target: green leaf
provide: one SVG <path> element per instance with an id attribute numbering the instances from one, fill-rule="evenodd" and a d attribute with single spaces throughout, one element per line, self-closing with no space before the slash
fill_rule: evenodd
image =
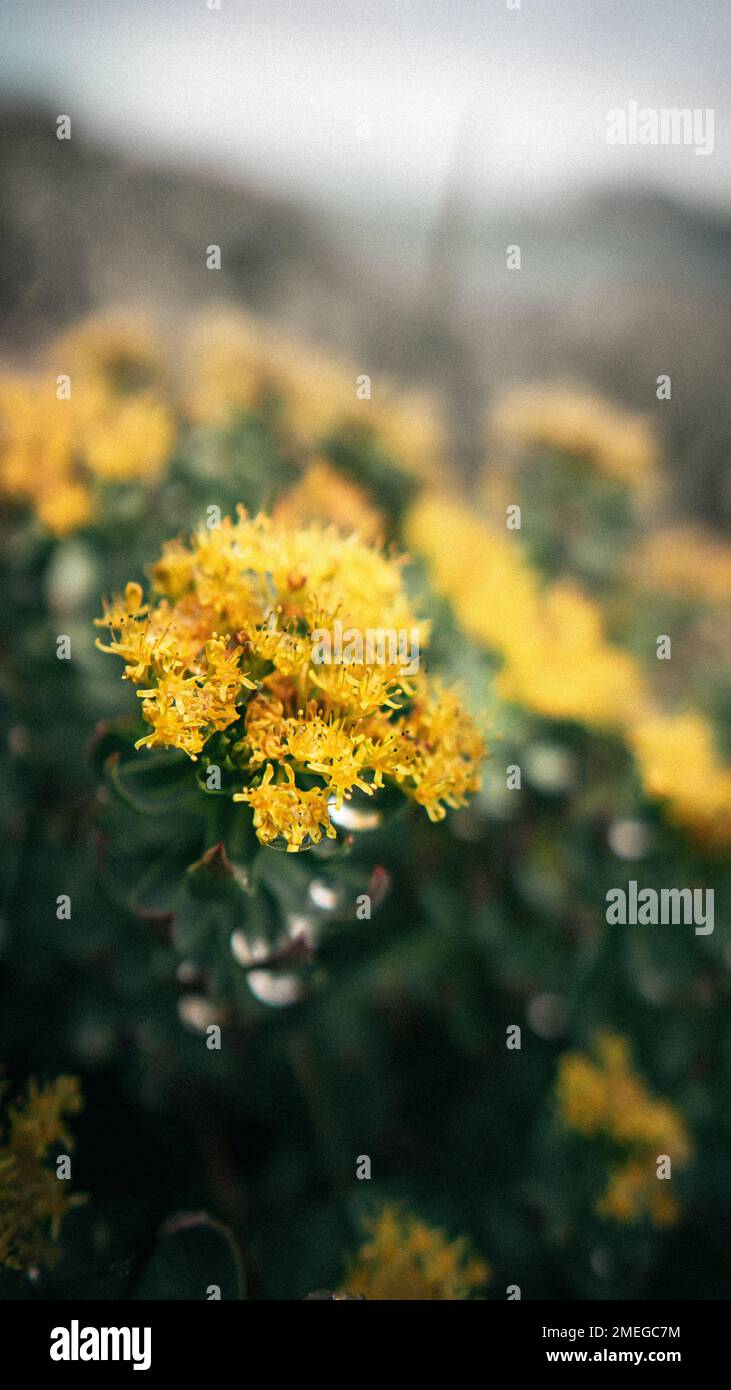
<path id="1" fill-rule="evenodd" d="M 132 754 L 135 740 L 140 736 L 140 726 L 138 721 L 130 718 L 124 718 L 113 722 L 101 721 L 95 727 L 88 749 L 88 756 L 98 775 L 104 773 L 106 762 L 115 755 L 118 757 Z"/>
<path id="2" fill-rule="evenodd" d="M 188 1213 L 182 1212 L 168 1219 L 158 1233 L 153 1253 L 143 1268 L 134 1293 L 134 1298 L 142 1300 L 212 1300 L 217 1297 L 223 1300 L 243 1300 L 243 1278 L 238 1251 L 233 1236 L 228 1229 L 205 1213 Z"/>
<path id="3" fill-rule="evenodd" d="M 119 751 L 108 757 L 104 765 L 107 778 L 119 798 L 139 814 L 150 816 L 160 816 L 174 814 L 186 809 L 192 809 L 200 799 L 190 761 L 184 754 L 168 753 L 142 755 L 122 762 Z"/>

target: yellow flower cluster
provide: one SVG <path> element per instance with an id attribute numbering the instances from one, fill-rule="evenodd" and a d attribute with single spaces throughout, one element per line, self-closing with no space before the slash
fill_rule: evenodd
<path id="1" fill-rule="evenodd" d="M 599 473 L 630 486 L 646 488 L 656 476 L 658 462 L 657 445 L 651 425 L 645 417 L 613 404 L 590 392 L 579 388 L 543 385 L 536 387 L 517 387 L 501 396 L 492 410 L 489 421 L 489 433 L 496 439 L 521 448 L 546 448 L 586 463 Z"/>
<path id="2" fill-rule="evenodd" d="M 97 483 L 135 481 L 149 483 L 159 476 L 173 450 L 177 411 L 194 423 L 220 428 L 241 410 L 264 414 L 297 457 L 315 456 L 292 505 L 310 514 L 321 512 L 337 524 L 355 526 L 373 539 L 383 531 L 380 516 L 335 470 L 316 457 L 317 444 L 337 435 L 341 442 L 372 444 L 398 466 L 423 478 L 434 474 L 444 448 L 443 423 L 430 398 L 380 378 L 369 385 L 363 373 L 334 357 L 289 339 L 269 325 L 241 314 L 202 318 L 190 327 L 182 395 L 174 400 L 156 341 L 143 324 L 132 318 L 109 315 L 89 320 L 63 335 L 50 347 L 45 368 L 31 372 L 9 371 L 0 377 L 0 494 L 31 505 L 45 527 L 62 536 L 91 522 L 97 513 Z M 58 386 L 58 377 L 70 378 L 70 396 L 66 385 Z"/>
<path id="3" fill-rule="evenodd" d="M 555 1089 L 558 1109 L 563 1125 L 588 1139 L 600 1138 L 614 1143 L 622 1154 L 609 1173 L 607 1186 L 596 1208 L 599 1214 L 624 1223 L 634 1222 L 646 1214 L 656 1226 L 672 1225 L 678 1216 L 677 1204 L 657 1175 L 656 1160 L 661 1155 L 668 1155 L 674 1167 L 684 1168 L 691 1158 L 691 1144 L 682 1118 L 670 1104 L 654 1098 L 642 1078 L 632 1071 L 628 1041 L 622 1037 L 604 1032 L 596 1040 L 590 1055 L 571 1051 L 561 1057 Z"/>
<path id="4" fill-rule="evenodd" d="M 635 756 L 646 792 L 652 797 L 665 802 L 668 818 L 709 848 L 719 848 L 731 842 L 731 768 L 720 764 L 711 727 L 701 714 L 689 712 L 666 715 L 648 713 L 629 730 L 629 742 Z"/>
<path id="5" fill-rule="evenodd" d="M 608 728 L 623 724 L 640 705 L 643 695 L 643 683 L 638 667 L 631 655 L 608 643 L 603 636 L 601 615 L 595 604 L 575 586 L 566 583 L 550 586 L 540 600 L 537 624 L 516 636 L 507 655 L 506 664 L 496 683 L 499 694 L 505 699 L 520 703 L 552 718 L 574 720 L 596 727 Z"/>
<path id="6" fill-rule="evenodd" d="M 223 425 L 236 411 L 271 409 L 283 431 L 309 450 L 334 434 L 373 441 L 400 465 L 421 477 L 433 475 L 444 448 L 443 425 L 431 399 L 424 393 L 399 391 L 391 381 L 373 380 L 370 399 L 364 395 L 365 387 L 358 384 L 364 372 L 303 343 L 297 343 L 265 323 L 241 313 L 203 317 L 191 331 L 190 374 L 191 382 L 187 395 L 188 412 L 197 423 Z"/>
<path id="7" fill-rule="evenodd" d="M 57 1246 L 61 1224 L 70 1207 L 84 1199 L 67 1195 L 67 1183 L 58 1180 L 54 1169 L 45 1165 L 52 1147 L 71 1153 L 75 1141 L 64 1123 L 64 1116 L 77 1114 L 83 1106 L 77 1078 L 63 1075 L 44 1085 L 30 1081 L 24 1099 L 9 1108 L 4 1132 L 0 1137 L 0 1266 L 23 1270 L 54 1263 L 59 1253 Z"/>
<path id="8" fill-rule="evenodd" d="M 685 599 L 700 600 L 720 604 L 729 602 L 731 598 L 731 545 L 699 525 L 662 528 L 653 533 L 632 552 L 627 563 L 628 578 L 642 589 Z"/>
<path id="9" fill-rule="evenodd" d="M 496 682 L 496 694 L 549 718 L 575 720 L 600 729 L 621 726 L 641 707 L 645 694 L 640 669 L 631 655 L 608 643 L 603 634 L 601 615 L 596 605 L 573 585 L 559 582 L 543 589 L 517 538 L 493 530 L 453 499 L 427 495 L 415 504 L 407 520 L 407 543 L 428 559 L 438 588 L 450 598 L 464 630 L 499 653 L 505 662 Z"/>
<path id="10" fill-rule="evenodd" d="M 236 522 L 227 517 L 219 527 L 201 529 L 189 543 L 169 542 L 151 572 L 155 600 L 145 604 L 140 586 L 131 583 L 96 622 L 110 629 L 110 642 L 97 644 L 125 659 L 124 677 L 141 686 L 142 714 L 151 730 L 137 745 L 179 748 L 196 760 L 214 733 L 227 730 L 230 759 L 244 783 L 233 799 L 250 804 L 258 837 L 265 844 L 284 842 L 292 852 L 336 835 L 329 813 L 358 790 L 370 796 L 388 779 L 438 820 L 478 788 L 484 740 L 454 693 L 429 684 L 422 671 L 407 676 L 397 647 L 367 650 L 368 633 L 418 633 L 420 647 L 428 640 L 428 624 L 416 624 L 404 590 L 400 563 L 351 535 L 316 526 L 293 528 L 262 515 L 250 519 L 241 507 Z M 323 660 L 323 636 L 338 631 L 365 638 L 339 660 Z"/>
<path id="11" fill-rule="evenodd" d="M 637 762 L 644 788 L 649 797 L 665 802 L 668 818 L 709 849 L 718 849 L 731 842 L 731 769 L 719 760 L 710 723 L 697 712 L 666 714 L 659 712 L 636 658 L 605 640 L 599 607 L 575 586 L 564 581 L 541 588 L 540 578 L 529 562 L 517 537 L 494 531 L 458 501 L 426 493 L 407 516 L 407 543 L 428 560 L 436 587 L 449 598 L 464 630 L 504 659 L 494 685 L 496 695 L 548 718 L 575 720 L 591 728 L 616 730 L 624 736 Z"/>
<path id="12" fill-rule="evenodd" d="M 469 1241 L 464 1236 L 450 1242 L 443 1231 L 429 1226 L 416 1217 L 394 1205 L 389 1205 L 363 1222 L 366 1239 L 349 1265 L 344 1283 L 344 1292 L 378 1301 L 454 1301 L 468 1299 L 487 1284 L 490 1278 L 490 1268 L 486 1261 L 470 1253 Z"/>
<path id="13" fill-rule="evenodd" d="M 73 421 L 69 402 L 56 400 L 54 380 L 7 376 L 0 379 L 0 495 L 33 505 L 43 525 L 56 534 L 63 535 L 88 523 L 93 511 L 91 494 L 83 475 L 75 463 Z"/>
<path id="14" fill-rule="evenodd" d="M 336 470 L 326 459 L 317 457 L 307 467 L 298 482 L 277 504 L 274 511 L 275 518 L 292 526 L 321 521 L 329 522 L 345 533 L 356 531 L 367 542 L 376 542 L 382 539 L 385 529 L 385 516 L 369 502 L 363 490 Z"/>
<path id="15" fill-rule="evenodd" d="M 92 521 L 96 512 L 96 484 L 110 481 L 149 480 L 158 474 L 169 456 L 174 436 L 174 421 L 157 393 L 158 373 L 153 345 L 145 333 L 122 320 L 98 320 L 85 325 L 60 339 L 49 352 L 50 369 L 30 374 L 13 373 L 0 378 L 0 494 L 32 505 L 43 525 L 58 535 L 64 535 Z M 59 375 L 70 379 L 70 397 L 57 396 Z"/>

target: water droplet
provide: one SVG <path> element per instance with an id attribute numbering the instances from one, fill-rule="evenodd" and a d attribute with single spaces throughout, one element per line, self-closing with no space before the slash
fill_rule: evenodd
<path id="1" fill-rule="evenodd" d="M 287 935 L 290 940 L 304 940 L 313 950 L 317 944 L 319 934 L 317 924 L 314 918 L 304 913 L 294 913 L 287 916 L 286 925 Z"/>
<path id="2" fill-rule="evenodd" d="M 316 908 L 322 913 L 334 913 L 344 906 L 345 895 L 342 886 L 323 879 L 312 879 L 308 889 L 308 896 Z"/>
<path id="3" fill-rule="evenodd" d="M 651 827 L 641 821 L 629 818 L 614 820 L 609 827 L 607 836 L 609 847 L 620 858 L 632 861 L 642 859 L 647 855 L 653 844 L 653 835 Z"/>
<path id="4" fill-rule="evenodd" d="M 176 966 L 176 980 L 183 986 L 189 987 L 196 984 L 200 985 L 202 981 L 202 973 L 195 963 L 189 960 L 183 960 Z"/>
<path id="5" fill-rule="evenodd" d="M 248 967 L 257 962 L 267 960 L 276 948 L 262 936 L 248 936 L 240 929 L 234 929 L 230 939 L 230 948 L 236 962 L 244 967 Z"/>
<path id="6" fill-rule="evenodd" d="M 304 993 L 303 983 L 298 976 L 261 969 L 250 971 L 247 975 L 247 982 L 252 994 L 261 1002 L 276 1007 L 287 1007 L 299 1001 Z"/>
<path id="7" fill-rule="evenodd" d="M 78 609 L 98 586 L 98 566 L 92 550 L 87 544 L 75 539 L 56 549 L 49 565 L 46 581 L 46 591 L 49 607 L 56 612 L 65 613 Z"/>
<path id="8" fill-rule="evenodd" d="M 273 840 L 267 842 L 267 848 L 280 852 L 292 852 L 290 846 L 289 842 L 283 835 L 279 835 Z M 314 848 L 315 841 L 307 837 L 297 849 L 296 853 L 304 853 Z"/>
<path id="9" fill-rule="evenodd" d="M 213 1002 L 201 995 L 188 994 L 181 997 L 178 1001 L 178 1014 L 181 1022 L 192 1031 L 204 1034 L 209 1026 L 223 1023 L 221 1011 Z"/>
<path id="10" fill-rule="evenodd" d="M 568 790 L 576 784 L 576 759 L 570 751 L 557 745 L 545 743 L 532 743 L 527 749 L 525 755 L 525 770 L 527 779 L 538 791 L 548 794 L 557 794 Z"/>
<path id="11" fill-rule="evenodd" d="M 330 798 L 328 805 L 328 810 L 332 823 L 337 827 L 350 832 L 359 832 L 376 830 L 382 823 L 383 818 L 381 812 L 377 807 L 365 805 L 351 801 L 346 801 L 338 808 L 335 802 L 335 798 Z"/>

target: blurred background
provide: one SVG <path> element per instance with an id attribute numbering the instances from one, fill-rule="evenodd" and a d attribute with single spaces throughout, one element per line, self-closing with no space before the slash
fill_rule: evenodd
<path id="1" fill-rule="evenodd" d="M 363 366 L 424 383 L 441 397 L 453 423 L 450 468 L 473 470 L 481 463 L 481 421 L 486 393 L 514 380 L 576 375 L 631 405 L 653 408 L 657 375 L 668 372 L 677 386 L 658 414 L 682 505 L 717 521 L 728 519 L 729 495 L 724 480 L 729 391 L 729 239 L 728 20 L 723 0 L 643 0 L 627 13 L 613 2 L 527 0 L 516 10 L 497 0 L 410 0 L 389 10 L 362 3 L 226 3 L 107 0 L 8 2 L 3 13 L 3 268 L 0 286 L 3 344 L 20 353 L 66 322 L 107 304 L 138 305 L 179 325 L 190 307 L 212 299 L 242 302 Z M 605 114 L 633 100 L 644 106 L 714 109 L 716 142 L 709 156 L 687 146 L 608 145 Z M 72 117 L 72 140 L 50 144 L 46 138 L 58 112 Z M 212 242 L 226 248 L 221 273 L 205 272 L 202 249 Z M 506 247 L 521 246 L 521 270 L 506 269 Z"/>
<path id="2" fill-rule="evenodd" d="M 563 1 L 407 0 L 390 7 L 358 3 L 173 0 L 6 0 L 0 21 L 3 58 L 0 169 L 0 676 L 3 904 L 0 925 L 0 1297 L 206 1297 L 200 1274 L 232 1298 L 303 1298 L 323 1287 L 383 1298 L 648 1298 L 728 1297 L 731 1171 L 731 955 L 723 922 L 731 881 L 729 430 L 731 411 L 729 28 L 724 0 Z M 320 521 L 409 553 L 408 594 L 432 622 L 429 672 L 459 686 L 489 745 L 482 791 L 439 825 L 383 804 L 340 837 L 335 858 L 266 851 L 262 899 L 200 905 L 201 856 L 214 845 L 210 818 L 166 781 L 135 793 L 136 699 L 93 645 L 102 596 L 145 579 L 164 542 L 241 502 L 292 527 Z M 698 937 L 690 924 L 609 927 L 604 895 L 633 877 L 646 886 L 714 889 L 715 932 Z M 607 144 L 606 113 L 629 104 L 714 111 L 715 147 Z M 268 968 L 250 968 L 263 901 L 280 955 Z M 52 1158 L 73 1152 L 73 1202 L 60 1195 Z M 374 921 L 355 921 L 352 904 L 367 885 Z M 217 832 L 235 863 L 241 823 Z M 673 1183 L 656 1180 L 657 1154 L 672 1156 Z M 225 1027 L 221 1053 L 205 1047 L 210 1023 Z M 69 637 L 72 660 L 56 660 L 58 634 Z M 209 246 L 221 247 L 221 270 L 206 268 Z"/>

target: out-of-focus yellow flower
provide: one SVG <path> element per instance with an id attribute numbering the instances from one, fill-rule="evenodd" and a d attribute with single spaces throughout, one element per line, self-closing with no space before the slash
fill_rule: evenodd
<path id="1" fill-rule="evenodd" d="M 0 493 L 16 501 L 32 505 L 43 523 L 56 534 L 64 535 L 89 521 L 94 509 L 87 484 L 77 463 L 74 418 L 70 402 L 57 400 L 53 379 L 13 376 L 0 379 Z"/>
<path id="2" fill-rule="evenodd" d="M 432 1227 L 394 1205 L 390 1205 L 363 1221 L 365 1240 L 349 1264 L 343 1287 L 344 1292 L 378 1301 L 453 1301 L 469 1299 L 489 1282 L 491 1271 L 486 1261 L 471 1253 L 469 1242 L 464 1236 L 450 1242 L 442 1230 Z"/>
<path id="3" fill-rule="evenodd" d="M 380 449 L 408 471 L 424 481 L 435 480 L 445 453 L 444 427 L 440 412 L 432 397 L 422 390 L 400 392 L 395 385 L 375 380 L 372 400 L 358 401 L 348 420 L 353 433 L 369 434 Z"/>
<path id="4" fill-rule="evenodd" d="M 162 469 L 173 447 L 174 423 L 169 408 L 155 392 L 159 377 L 157 358 L 146 334 L 125 323 L 92 320 L 63 336 L 48 352 L 52 370 L 25 375 L 12 374 L 0 379 L 0 494 L 31 506 L 44 526 L 62 536 L 92 521 L 98 512 L 98 482 L 152 481 Z M 56 381 L 59 376 L 69 376 L 71 389 L 68 398 L 58 398 Z"/>
<path id="5" fill-rule="evenodd" d="M 437 587 L 450 598 L 462 627 L 476 639 L 500 653 L 505 663 L 495 682 L 498 695 L 548 717 L 578 721 L 600 729 L 621 726 L 640 709 L 646 697 L 640 669 L 631 655 L 605 641 L 600 612 L 591 599 L 566 582 L 541 590 L 539 578 L 527 559 L 518 537 L 494 531 L 455 500 L 428 495 L 417 502 L 407 519 L 407 542 L 428 559 Z"/>
<path id="6" fill-rule="evenodd" d="M 664 802 L 667 817 L 707 847 L 720 847 L 731 842 L 731 768 L 722 764 L 714 745 L 713 731 L 707 721 L 697 712 L 688 712 L 666 715 L 649 713 L 635 723 L 629 732 L 629 742 L 637 761 L 644 787 L 648 795 Z"/>
<path id="7" fill-rule="evenodd" d="M 356 398 L 356 372 L 350 370 L 348 364 L 332 357 L 311 345 L 295 342 L 280 333 L 272 332 L 268 340 L 268 369 L 276 380 L 281 422 L 298 443 L 313 447 L 340 428 L 360 405 Z"/>
<path id="8" fill-rule="evenodd" d="M 238 412 L 268 412 L 279 431 L 307 450 L 315 449 L 331 436 L 372 441 L 398 465 L 422 478 L 431 477 L 444 448 L 443 425 L 432 400 L 422 392 L 402 392 L 394 383 L 379 378 L 371 383 L 371 398 L 365 398 L 358 383 L 364 372 L 307 344 L 294 342 L 272 326 L 242 313 L 204 316 L 191 332 L 190 383 L 187 393 L 188 414 L 198 423 L 223 426 Z"/>
<path id="9" fill-rule="evenodd" d="M 710 849 L 731 842 L 731 771 L 718 757 L 710 724 L 696 712 L 668 715 L 656 712 L 649 686 L 635 657 L 605 640 L 600 609 L 573 584 L 555 583 L 543 588 L 517 537 L 494 531 L 455 500 L 427 494 L 416 503 L 407 517 L 406 536 L 411 548 L 427 558 L 436 587 L 448 596 L 465 631 L 504 658 L 494 686 L 497 695 L 549 718 L 576 720 L 590 727 L 620 730 L 636 759 L 647 794 L 664 802 L 668 818 Z"/>
<path id="10" fill-rule="evenodd" d="M 415 503 L 406 518 L 406 539 L 409 546 L 427 559 L 436 587 L 449 598 L 464 629 L 479 640 L 501 652 L 507 648 L 516 629 L 528 624 L 533 628 L 539 619 L 539 578 L 530 565 L 519 541 L 493 530 L 475 516 L 474 512 L 454 497 L 428 493 Z"/>
<path id="11" fill-rule="evenodd" d="M 124 658 L 124 677 L 141 686 L 142 716 L 152 729 L 137 745 L 176 747 L 196 761 L 213 735 L 226 733 L 228 759 L 245 784 L 233 799 L 250 804 L 258 837 L 265 845 L 283 841 L 292 852 L 335 834 L 328 811 L 359 791 L 371 796 L 387 779 L 439 821 L 450 807 L 461 807 L 479 786 L 479 767 L 485 752 L 482 736 L 454 693 L 429 683 L 418 665 L 429 635 L 428 624 L 416 621 L 403 587 L 401 564 L 358 539 L 321 526 L 293 527 L 263 516 L 250 519 L 241 507 L 237 521 L 200 529 L 189 545 L 170 541 L 152 572 L 156 601 L 145 604 L 140 586 L 132 584 L 108 606 L 98 625 L 109 628 L 110 640 L 98 646 Z"/>
<path id="12" fill-rule="evenodd" d="M 118 311 L 93 316 L 67 330 L 55 340 L 48 355 L 55 374 L 67 373 L 74 383 L 88 384 L 104 397 L 142 394 L 163 389 L 163 355 L 156 337 L 151 328 L 139 317 Z"/>
<path id="13" fill-rule="evenodd" d="M 520 448 L 545 448 L 585 462 L 602 474 L 632 487 L 646 488 L 657 473 L 658 453 L 654 431 L 645 416 L 629 411 L 589 391 L 578 388 L 544 385 L 515 387 L 499 398 L 492 410 L 489 421 L 489 430 L 492 437 Z"/>
<path id="14" fill-rule="evenodd" d="M 382 538 L 385 528 L 385 519 L 382 513 L 369 502 L 363 490 L 355 483 L 345 477 L 325 459 L 316 458 L 307 467 L 301 479 L 282 499 L 275 508 L 275 518 L 293 526 L 315 522 L 329 522 L 345 533 L 356 532 L 366 541 L 375 542 Z"/>
<path id="15" fill-rule="evenodd" d="M 66 536 L 87 525 L 93 518 L 94 508 L 88 489 L 80 482 L 64 482 L 55 489 L 38 499 L 37 510 L 40 521 L 56 536 Z"/>
<path id="16" fill-rule="evenodd" d="M 602 1138 L 617 1146 L 617 1160 L 610 1169 L 607 1187 L 596 1208 L 599 1214 L 623 1222 L 634 1222 L 646 1214 L 658 1226 L 670 1225 L 677 1219 L 678 1207 L 657 1175 L 656 1161 L 660 1155 L 668 1155 L 673 1165 L 682 1168 L 690 1161 L 692 1148 L 683 1119 L 671 1105 L 654 1097 L 642 1078 L 632 1070 L 628 1041 L 620 1036 L 603 1032 L 595 1040 L 590 1053 L 567 1052 L 560 1059 L 555 1092 L 559 1116 L 564 1125 L 587 1139 Z"/>
<path id="17" fill-rule="evenodd" d="M 673 1196 L 657 1178 L 654 1161 L 651 1155 L 641 1159 L 629 1159 L 611 1172 L 606 1191 L 597 1205 L 597 1214 L 622 1224 L 630 1224 L 639 1220 L 646 1214 L 654 1226 L 661 1229 L 676 1225 L 680 1212 L 679 1205 Z"/>
<path id="18" fill-rule="evenodd" d="M 66 403 L 74 422 L 76 452 L 85 469 L 101 481 L 120 482 L 136 480 L 151 481 L 160 473 L 170 454 L 176 429 L 170 409 L 163 399 L 165 388 L 162 355 L 152 331 L 142 322 L 126 316 L 110 314 L 92 318 L 68 331 L 53 345 L 49 355 L 56 369 L 71 376 L 72 392 L 70 401 Z"/>
<path id="19" fill-rule="evenodd" d="M 67 1195 L 68 1184 L 58 1179 L 53 1168 L 46 1166 L 52 1147 L 72 1153 L 75 1142 L 64 1121 L 64 1116 L 76 1114 L 83 1108 L 78 1079 L 60 1075 L 55 1081 L 40 1085 L 31 1079 L 24 1098 L 8 1108 L 4 1129 L 0 1137 L 0 1266 L 22 1270 L 55 1263 L 59 1255 L 58 1242 L 61 1224 L 69 1209 L 84 1199 L 79 1195 Z"/>
<path id="20" fill-rule="evenodd" d="M 160 474 L 171 452 L 175 433 L 174 423 L 166 406 L 148 393 L 88 402 L 79 426 L 79 441 L 85 464 L 99 480 L 121 482 L 136 480 L 150 481 Z"/>
<path id="21" fill-rule="evenodd" d="M 731 546 L 699 525 L 664 528 L 649 536 L 630 555 L 627 564 L 627 573 L 632 582 L 643 589 L 684 599 L 701 600 L 719 604 L 728 602 L 731 597 Z"/>
<path id="22" fill-rule="evenodd" d="M 586 1055 L 579 1053 L 566 1053 L 560 1060 L 557 1084 L 557 1095 L 561 1117 L 565 1125 L 586 1137 L 592 1137 L 605 1128 L 607 1119 L 607 1098 L 604 1078 L 598 1067 Z"/>
<path id="23" fill-rule="evenodd" d="M 191 328 L 189 335 L 189 366 L 186 402 L 188 414 L 196 423 L 223 426 L 238 412 L 261 409 L 268 396 L 275 395 L 281 388 L 272 369 L 266 370 L 269 356 L 267 334 L 262 322 L 246 314 L 229 312 L 204 314 Z"/>
<path id="24" fill-rule="evenodd" d="M 511 634 L 504 667 L 496 678 L 495 689 L 501 697 L 554 719 L 576 720 L 590 727 L 605 728 L 622 727 L 645 701 L 644 683 L 637 663 L 630 654 L 606 642 L 603 635 L 601 614 L 593 601 L 569 583 L 551 585 L 542 596 L 537 624 Z"/>

